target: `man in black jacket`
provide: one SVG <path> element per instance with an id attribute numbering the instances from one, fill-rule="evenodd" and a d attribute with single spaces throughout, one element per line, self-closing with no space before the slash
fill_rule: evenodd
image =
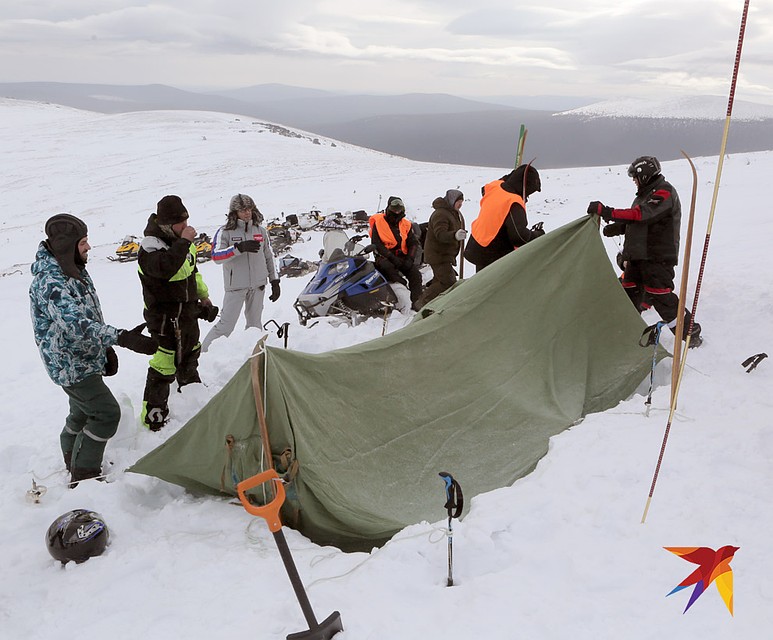
<path id="1" fill-rule="evenodd" d="M 480 203 L 480 213 L 471 226 L 471 232 L 463 257 L 476 266 L 476 272 L 482 269 L 527 243 L 545 234 L 541 222 L 529 228 L 526 213 L 526 203 L 530 195 L 541 190 L 541 181 L 537 170 L 530 165 L 521 165 L 509 174 L 484 186 Z"/>
<path id="2" fill-rule="evenodd" d="M 413 310 L 418 310 L 417 302 L 422 292 L 422 277 L 416 259 L 419 244 L 410 221 L 405 218 L 405 206 L 402 200 L 395 196 L 390 196 L 384 211 L 370 216 L 369 221 L 371 239 L 376 248 L 375 263 L 376 267 L 384 276 L 388 282 L 404 282 L 403 275 L 407 280 Z"/>
<path id="3" fill-rule="evenodd" d="M 613 222 L 603 229 L 606 236 L 625 235 L 622 255 L 625 268 L 622 280 L 622 285 L 637 310 L 643 310 L 643 300 L 648 299 L 671 331 L 675 333 L 679 300 L 674 291 L 674 268 L 678 261 L 680 236 L 681 206 L 677 192 L 661 173 L 661 165 L 655 157 L 643 156 L 636 159 L 628 168 L 628 174 L 636 184 L 637 192 L 630 209 L 615 209 L 595 200 L 589 204 L 588 214 L 598 215 L 608 222 Z M 690 335 L 690 347 L 699 346 L 702 342 L 700 325 L 694 322 L 690 330 L 691 313 L 686 309 L 685 314 L 683 339 Z"/>
<path id="4" fill-rule="evenodd" d="M 201 382 L 198 371 L 200 351 L 198 318 L 214 321 L 218 310 L 209 299 L 208 290 L 196 266 L 195 228 L 188 225 L 188 212 L 178 195 L 167 195 L 158 202 L 157 211 L 149 217 L 138 256 L 139 271 L 145 306 L 144 316 L 151 335 L 160 345 L 150 361 L 143 399 L 141 419 L 150 430 L 158 431 L 165 425 L 168 417 L 168 399 L 171 382 L 176 379 L 179 388 L 188 384 Z"/>

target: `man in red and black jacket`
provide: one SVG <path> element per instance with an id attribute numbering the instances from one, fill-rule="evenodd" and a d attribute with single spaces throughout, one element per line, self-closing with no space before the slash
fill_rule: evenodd
<path id="1" fill-rule="evenodd" d="M 403 275 L 407 280 L 413 310 L 417 310 L 416 304 L 422 292 L 422 276 L 415 259 L 420 244 L 413 231 L 411 222 L 405 218 L 405 205 L 399 197 L 390 196 L 384 211 L 370 216 L 369 221 L 371 239 L 376 248 L 375 263 L 376 267 L 389 282 L 404 282 Z"/>
<path id="2" fill-rule="evenodd" d="M 602 217 L 608 223 L 603 232 L 605 236 L 625 235 L 624 246 L 622 254 L 625 269 L 622 279 L 622 285 L 637 310 L 643 310 L 643 301 L 647 299 L 674 333 L 676 325 L 679 300 L 674 291 L 674 268 L 677 263 L 680 239 L 681 207 L 677 192 L 661 173 L 661 165 L 655 157 L 643 156 L 636 159 L 628 168 L 628 174 L 636 184 L 637 192 L 630 209 L 615 209 L 595 200 L 589 204 L 588 213 Z M 690 346 L 695 347 L 702 342 L 700 324 L 693 323 Z M 691 317 L 690 312 L 686 309 L 683 340 L 687 338 Z"/>

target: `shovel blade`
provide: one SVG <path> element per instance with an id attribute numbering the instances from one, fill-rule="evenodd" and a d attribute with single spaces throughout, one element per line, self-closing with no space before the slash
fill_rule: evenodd
<path id="1" fill-rule="evenodd" d="M 333 613 L 315 628 L 287 635 L 287 640 L 329 640 L 334 637 L 337 633 L 343 630 L 340 614 L 338 611 L 334 611 Z"/>

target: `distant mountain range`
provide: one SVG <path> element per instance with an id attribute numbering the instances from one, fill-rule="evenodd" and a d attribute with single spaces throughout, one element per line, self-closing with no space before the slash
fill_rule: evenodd
<path id="1" fill-rule="evenodd" d="M 718 154 L 727 106 L 722 98 L 707 96 L 657 102 L 625 99 L 594 104 L 563 112 L 526 109 L 443 94 L 367 95 L 348 95 L 276 84 L 269 84 L 211 93 L 186 91 L 163 85 L 136 86 L 50 83 L 0 83 L 0 96 L 55 103 L 81 109 L 107 113 L 147 110 L 203 110 L 229 113 L 264 120 L 384 152 L 422 161 L 498 167 L 508 167 L 513 163 L 517 134 L 522 122 L 528 127 L 525 157 L 541 168 L 626 164 L 638 155 L 649 154 L 666 161 L 680 156 L 680 148 L 695 156 Z M 773 107 L 737 102 L 727 147 L 728 153 L 773 149 Z"/>

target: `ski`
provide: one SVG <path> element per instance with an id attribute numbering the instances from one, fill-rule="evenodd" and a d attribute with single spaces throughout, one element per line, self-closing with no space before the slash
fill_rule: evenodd
<path id="1" fill-rule="evenodd" d="M 525 145 L 526 138 L 528 131 L 523 123 L 520 127 L 518 140 L 516 149 L 515 168 L 521 165 L 523 157 L 523 153 Z"/>
<path id="2" fill-rule="evenodd" d="M 692 239 L 697 196 L 698 178 L 696 168 L 691 158 L 684 150 L 680 151 L 690 165 L 692 176 L 692 186 L 690 208 L 688 219 L 687 235 L 686 235 L 682 261 L 682 275 L 680 283 L 679 300 L 674 347 L 671 383 L 671 402 L 674 403 L 676 398 L 676 391 L 682 355 L 682 338 L 684 330 L 685 301 L 687 292 Z M 694 322 L 694 309 L 690 319 L 690 325 Z M 688 331 L 693 328 L 689 326 Z"/>

